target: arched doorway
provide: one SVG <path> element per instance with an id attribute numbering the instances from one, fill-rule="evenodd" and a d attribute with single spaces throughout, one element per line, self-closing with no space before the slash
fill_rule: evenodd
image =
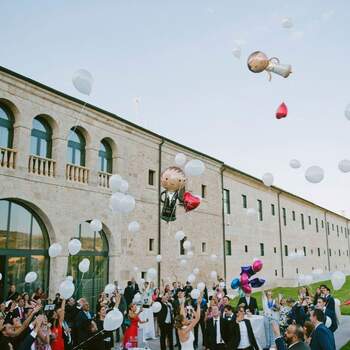
<path id="1" fill-rule="evenodd" d="M 19 201 L 0 199 L 0 272 L 3 277 L 0 283 L 0 300 L 4 299 L 10 284 L 15 284 L 18 292 L 33 292 L 36 288 L 41 287 L 44 291 L 48 292 L 49 260 L 47 250 L 49 245 L 49 241 L 47 231 L 42 221 L 36 213 Z M 35 271 L 38 275 L 37 280 L 31 284 L 26 284 L 24 281 L 25 275 L 31 271 Z"/>
<path id="2" fill-rule="evenodd" d="M 94 232 L 91 228 L 88 222 L 84 222 L 79 225 L 77 234 L 75 238 L 79 239 L 82 245 L 81 251 L 76 255 L 69 257 L 68 268 L 68 273 L 66 274 L 73 276 L 77 289 L 75 293 L 76 298 L 84 297 L 89 301 L 90 305 L 94 308 L 100 292 L 102 292 L 105 286 L 108 282 L 108 243 L 104 231 Z M 87 257 L 90 261 L 90 267 L 88 272 L 83 275 L 78 268 L 80 261 Z"/>

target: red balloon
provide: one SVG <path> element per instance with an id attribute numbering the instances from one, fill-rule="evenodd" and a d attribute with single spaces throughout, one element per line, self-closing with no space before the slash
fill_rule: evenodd
<path id="1" fill-rule="evenodd" d="M 250 294 L 252 291 L 252 287 L 248 284 L 246 284 L 241 287 L 244 293 Z"/>
<path id="2" fill-rule="evenodd" d="M 277 119 L 281 119 L 286 117 L 288 113 L 288 109 L 285 103 L 283 101 L 282 103 L 278 108 L 276 112 L 276 117 Z"/>
<path id="3" fill-rule="evenodd" d="M 199 206 L 201 201 L 199 197 L 193 195 L 189 192 L 185 192 L 183 196 L 183 201 L 184 207 L 186 212 L 188 212 L 195 209 Z"/>
<path id="4" fill-rule="evenodd" d="M 241 284 L 242 288 L 243 286 L 248 284 L 249 282 L 249 278 L 248 274 L 244 273 L 242 273 L 240 279 Z"/>
<path id="5" fill-rule="evenodd" d="M 254 272 L 258 272 L 262 269 L 263 265 L 263 263 L 260 259 L 256 259 L 253 263 L 252 267 Z"/>

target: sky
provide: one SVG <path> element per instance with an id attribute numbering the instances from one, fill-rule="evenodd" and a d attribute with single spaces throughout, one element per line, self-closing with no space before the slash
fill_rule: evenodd
<path id="1" fill-rule="evenodd" d="M 349 14 L 350 4 L 349 0 L 280 0 L 258 1 L 214 0 L 60 0 L 10 1 L 0 0 L 0 65 L 76 97 L 85 99 L 72 85 L 72 75 L 79 68 L 89 69 L 94 78 L 93 91 L 86 101 L 160 134 L 219 159 L 232 166 L 259 178 L 266 172 L 273 173 L 275 185 L 336 212 L 350 216 L 349 187 L 350 173 L 341 173 L 338 168 L 339 160 L 350 159 L 350 121 L 345 118 L 344 111 L 350 100 L 349 38 L 350 28 Z M 293 73 L 287 79 L 274 75 L 270 83 L 265 73 L 255 74 L 247 70 L 246 61 L 250 53 L 260 49 L 270 57 L 277 56 L 283 64 L 292 64 Z M 312 184 L 305 180 L 305 170 L 314 164 L 324 168 L 325 178 L 320 184 Z M 287 104 L 289 111 L 288 117 L 279 121 L 275 117 L 276 109 L 283 100 Z M 297 170 L 290 168 L 289 161 L 294 158 L 300 160 L 303 167 Z M 292 18 L 293 28 L 282 28 L 281 22 L 286 16 Z M 241 47 L 241 59 L 236 58 L 231 52 L 237 46 Z"/>

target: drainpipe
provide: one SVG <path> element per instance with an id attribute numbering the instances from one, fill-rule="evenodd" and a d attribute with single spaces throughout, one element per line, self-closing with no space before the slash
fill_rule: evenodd
<path id="1" fill-rule="evenodd" d="M 284 269 L 283 250 L 282 235 L 281 216 L 280 199 L 280 195 L 282 192 L 283 191 L 279 191 L 277 194 L 278 211 L 279 229 L 280 250 L 281 266 L 281 270 L 282 278 L 284 278 Z"/>
<path id="2" fill-rule="evenodd" d="M 159 143 L 159 145 L 158 166 L 159 164 L 158 173 L 158 255 L 162 254 L 161 253 L 161 201 L 160 197 L 161 191 L 161 185 L 160 176 L 162 168 L 162 147 L 164 143 L 164 139 L 162 137 L 160 145 Z M 158 263 L 158 286 L 160 289 L 161 270 L 161 266 L 159 261 Z"/>
<path id="3" fill-rule="evenodd" d="M 223 174 L 224 170 L 224 166 L 222 166 L 220 171 L 221 173 L 221 184 L 222 202 L 222 221 L 223 247 L 223 251 L 224 275 L 224 279 L 226 283 L 226 276 L 227 272 L 226 267 L 226 261 L 225 242 L 225 221 L 224 202 L 224 179 Z"/>
<path id="4" fill-rule="evenodd" d="M 328 271 L 331 272 L 330 258 L 329 251 L 329 244 L 328 240 L 329 230 L 329 225 L 327 221 L 327 211 L 325 211 L 324 215 L 325 221 L 326 237 L 326 247 L 327 251 L 328 265 Z"/>

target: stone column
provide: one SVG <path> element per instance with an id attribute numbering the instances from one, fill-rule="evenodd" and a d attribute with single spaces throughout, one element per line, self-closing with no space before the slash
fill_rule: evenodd
<path id="1" fill-rule="evenodd" d="M 67 160 L 67 145 L 68 141 L 65 139 L 61 137 L 57 137 L 52 139 L 52 159 L 56 161 L 56 178 L 60 180 L 65 180 L 66 175 L 65 172 Z"/>
<path id="2" fill-rule="evenodd" d="M 14 128 L 13 148 L 17 151 L 16 165 L 16 169 L 21 173 L 28 173 L 28 166 L 30 151 L 30 144 L 31 140 L 30 137 L 31 133 L 31 129 L 27 126 L 23 125 L 15 125 Z"/>

